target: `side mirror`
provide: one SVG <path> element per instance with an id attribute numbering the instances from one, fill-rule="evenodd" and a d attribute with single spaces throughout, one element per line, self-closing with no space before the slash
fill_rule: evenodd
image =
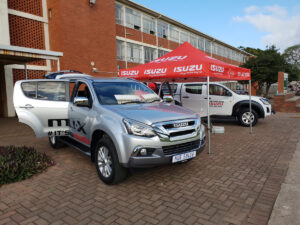
<path id="1" fill-rule="evenodd" d="M 227 90 L 226 92 L 226 96 L 232 96 L 232 93 L 231 92 Z"/>
<path id="2" fill-rule="evenodd" d="M 173 102 L 174 100 L 172 96 L 166 95 L 168 96 L 164 96 L 163 99 L 163 101 L 169 103 Z"/>
<path id="3" fill-rule="evenodd" d="M 75 97 L 73 101 L 73 104 L 76 106 L 89 107 L 89 102 L 88 98 L 84 97 Z"/>

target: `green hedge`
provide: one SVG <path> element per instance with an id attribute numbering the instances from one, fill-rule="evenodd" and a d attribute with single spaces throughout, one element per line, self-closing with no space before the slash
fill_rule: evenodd
<path id="1" fill-rule="evenodd" d="M 44 152 L 44 154 L 37 152 L 34 148 L 22 146 L 24 147 L 6 146 L 7 147 L 0 146 L 0 186 L 4 184 L 10 183 L 26 179 L 30 177 L 35 174 L 40 173 L 48 167 L 54 165 L 54 163 L 51 159 L 50 160 Z"/>

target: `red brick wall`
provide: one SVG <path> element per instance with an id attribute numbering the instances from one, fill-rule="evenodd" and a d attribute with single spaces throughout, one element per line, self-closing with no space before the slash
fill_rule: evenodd
<path id="1" fill-rule="evenodd" d="M 39 16 L 43 16 L 42 4 L 42 0 L 9 0 L 7 1 L 8 5 L 8 8 L 32 14 Z"/>
<path id="2" fill-rule="evenodd" d="M 284 72 L 278 72 L 278 93 L 284 93 Z"/>
<path id="3" fill-rule="evenodd" d="M 156 36 L 154 35 L 149 34 L 145 33 L 142 33 L 143 37 L 143 42 L 148 44 L 155 45 L 156 45 Z"/>
<path id="4" fill-rule="evenodd" d="M 36 21 L 21 17 L 13 15 L 9 15 L 10 40 L 12 46 L 13 45 L 24 47 L 40 49 L 45 49 L 44 34 L 44 30 L 43 23 L 38 21 Z"/>
<path id="5" fill-rule="evenodd" d="M 46 71 L 34 70 L 27 70 L 27 75 L 28 79 L 41 79 L 45 78 L 43 76 L 47 73 Z M 25 70 L 21 69 L 13 69 L 13 79 L 14 83 L 19 80 L 25 80 L 26 76 L 25 75 Z"/>
<path id="6" fill-rule="evenodd" d="M 90 8 L 88 0 L 78 0 L 74 1 L 66 0 L 48 0 L 48 11 L 51 10 L 52 18 L 49 18 L 49 26 L 50 44 L 51 50 L 63 52 L 64 56 L 60 59 L 61 69 L 73 69 L 97 76 L 115 76 L 117 71 L 116 40 L 115 7 L 115 2 L 110 0 L 97 0 L 95 6 L 91 7 Z M 95 62 L 95 66 L 100 71 L 110 72 L 108 73 L 103 72 L 99 73 L 92 73 L 91 61 Z M 115 74 L 110 73 L 114 72 Z"/>

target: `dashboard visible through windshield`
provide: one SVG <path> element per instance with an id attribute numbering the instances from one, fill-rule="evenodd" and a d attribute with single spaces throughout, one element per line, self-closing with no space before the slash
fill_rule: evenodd
<path id="1" fill-rule="evenodd" d="M 142 83 L 134 82 L 94 82 L 93 85 L 97 96 L 100 103 L 104 105 L 108 105 L 129 104 L 136 104 L 156 102 L 161 101 L 158 95 L 149 88 Z"/>

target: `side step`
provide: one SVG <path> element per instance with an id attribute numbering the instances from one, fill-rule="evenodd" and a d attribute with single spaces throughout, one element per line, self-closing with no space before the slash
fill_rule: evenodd
<path id="1" fill-rule="evenodd" d="M 62 142 L 65 144 L 78 150 L 89 156 L 91 156 L 90 148 L 76 141 L 71 138 L 67 137 L 61 137 L 60 140 Z"/>

